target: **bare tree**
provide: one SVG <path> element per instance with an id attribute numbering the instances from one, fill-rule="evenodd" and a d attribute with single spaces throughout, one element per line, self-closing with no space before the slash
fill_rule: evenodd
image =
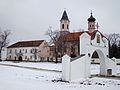
<path id="1" fill-rule="evenodd" d="M 111 47 L 114 43 L 115 44 L 117 45 L 119 43 L 120 39 L 120 34 L 112 33 L 114 34 L 110 34 L 108 37 L 108 38 L 110 42 Z"/>
<path id="2" fill-rule="evenodd" d="M 55 30 L 57 31 L 53 31 L 51 26 L 50 28 L 49 26 L 49 28 L 46 33 L 46 36 L 47 34 L 50 38 L 50 43 L 54 43 L 55 47 L 55 57 L 56 61 L 54 62 L 58 63 L 58 50 L 57 47 L 58 49 L 57 45 L 58 47 L 58 42 L 57 41 L 59 37 L 60 36 L 59 31 Z"/>
<path id="3" fill-rule="evenodd" d="M 109 46 L 109 57 L 112 58 L 112 57 L 119 58 L 120 56 L 119 52 L 120 54 L 118 47 L 119 49 L 120 36 L 120 34 L 113 33 L 113 34 L 108 35 L 109 43 L 110 41 Z"/>
<path id="4" fill-rule="evenodd" d="M 6 31 L 0 31 L 0 61 L 1 59 L 2 55 L 1 57 L 2 51 L 6 46 L 7 46 L 9 42 L 8 37 L 10 35 L 10 31 L 8 30 L 4 30 Z"/>

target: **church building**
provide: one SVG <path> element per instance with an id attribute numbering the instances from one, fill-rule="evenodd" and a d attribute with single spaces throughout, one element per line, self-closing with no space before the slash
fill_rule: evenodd
<path id="1" fill-rule="evenodd" d="M 65 81 L 79 80 L 81 78 L 87 78 L 91 77 L 91 72 L 90 68 L 91 64 L 91 59 L 92 61 L 93 56 L 97 56 L 99 59 L 100 66 L 100 70 L 99 75 L 104 76 L 115 76 L 116 74 L 116 63 L 114 59 L 110 59 L 109 56 L 109 50 L 108 52 L 109 46 L 109 41 L 98 29 L 99 25 L 95 23 L 96 19 L 93 16 L 92 11 L 90 17 L 87 19 L 88 23 L 88 30 L 79 32 L 71 32 L 69 31 L 69 27 L 70 21 L 67 15 L 66 11 L 64 11 L 63 15 L 60 21 L 60 32 L 62 32 L 60 36 L 60 38 L 62 38 L 64 44 L 60 46 L 64 46 L 65 47 L 59 50 L 63 50 L 64 53 L 61 54 L 62 58 L 62 80 Z"/>
<path id="2" fill-rule="evenodd" d="M 99 31 L 98 30 L 98 22 L 97 25 L 95 21 L 97 20 L 93 17 L 92 11 L 90 17 L 87 19 L 88 23 L 88 30 L 84 31 L 74 32 L 70 32 L 69 28 L 70 26 L 70 21 L 67 14 L 66 10 L 64 10 L 62 17 L 60 21 L 60 39 L 59 37 L 58 42 L 60 42 L 58 46 L 59 50 L 58 48 L 59 53 L 59 57 L 61 57 L 65 54 L 66 54 L 73 58 L 74 57 L 76 57 L 80 55 L 81 54 L 80 51 L 81 53 L 80 48 L 81 48 L 79 44 L 80 42 L 80 36 L 85 32 L 89 35 L 91 40 L 93 40 L 95 37 L 97 37 L 96 42 L 98 44 L 99 44 L 101 40 L 99 39 L 106 39 L 106 37 Z M 98 57 L 97 53 L 95 52 L 93 55 L 97 57 Z M 100 33 L 98 34 L 96 35 L 96 33 Z M 92 45 L 92 41 L 90 42 Z M 105 45 L 106 47 L 106 42 Z"/>

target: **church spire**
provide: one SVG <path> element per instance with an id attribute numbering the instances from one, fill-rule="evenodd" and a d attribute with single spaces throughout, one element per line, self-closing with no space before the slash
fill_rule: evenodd
<path id="1" fill-rule="evenodd" d="M 92 12 L 91 10 L 91 15 L 88 19 L 88 22 L 95 22 L 96 19 L 93 17 Z"/>
<path id="2" fill-rule="evenodd" d="M 61 20 L 68 20 L 69 22 L 69 20 L 66 10 L 64 10 Z"/>
<path id="3" fill-rule="evenodd" d="M 92 12 L 91 10 L 91 16 L 87 19 L 88 21 L 88 31 L 91 33 L 95 31 L 95 23 L 96 19 L 93 17 Z"/>
<path id="4" fill-rule="evenodd" d="M 65 31 L 69 32 L 69 27 L 70 21 L 67 14 L 66 10 L 64 10 L 63 14 L 60 21 L 60 31 L 62 31 L 67 32 Z"/>

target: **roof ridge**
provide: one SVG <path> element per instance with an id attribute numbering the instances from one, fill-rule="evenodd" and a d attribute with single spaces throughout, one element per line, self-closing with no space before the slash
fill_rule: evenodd
<path id="1" fill-rule="evenodd" d="M 7 48 L 11 48 L 22 47 L 34 47 L 38 46 L 44 41 L 46 40 L 35 40 L 33 41 L 19 41 L 7 47 Z"/>

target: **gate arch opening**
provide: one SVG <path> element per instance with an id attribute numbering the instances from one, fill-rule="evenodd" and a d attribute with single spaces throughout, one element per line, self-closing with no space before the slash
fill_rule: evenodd
<path id="1" fill-rule="evenodd" d="M 96 75 L 94 74 L 101 75 L 105 75 L 106 73 L 105 64 L 106 66 L 105 59 L 105 55 L 101 50 L 97 49 L 98 50 L 93 51 L 93 53 L 91 53 L 91 63 L 93 59 L 93 57 L 94 57 L 98 59 L 99 64 L 94 66 L 93 67 L 95 68 L 90 67 L 92 68 L 90 69 L 100 69 L 95 71 L 94 70 L 91 72 L 90 72 L 92 76 L 92 74 Z M 94 62 L 95 62 L 95 61 L 94 60 Z M 96 66 L 97 67 L 95 67 L 95 66 Z"/>

